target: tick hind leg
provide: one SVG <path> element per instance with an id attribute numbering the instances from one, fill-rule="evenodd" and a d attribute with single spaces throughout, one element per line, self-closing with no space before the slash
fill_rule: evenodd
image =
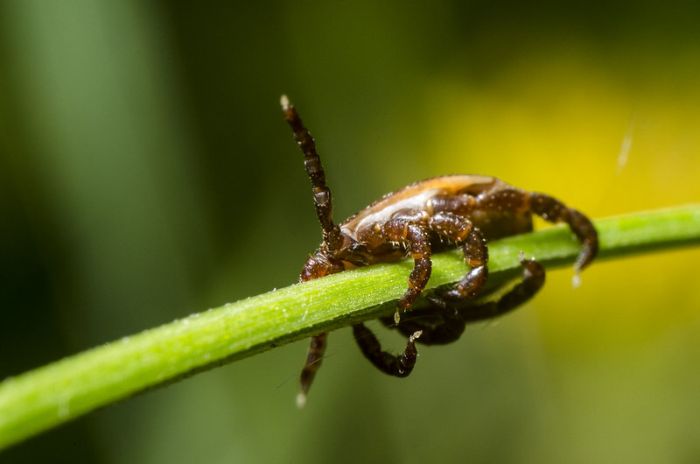
<path id="1" fill-rule="evenodd" d="M 530 197 L 531 211 L 549 222 L 563 222 L 567 223 L 583 246 L 575 265 L 576 272 L 580 271 L 588 265 L 596 256 L 598 249 L 598 238 L 596 229 L 590 220 L 583 214 L 575 209 L 568 207 L 556 199 L 547 195 L 539 193 L 532 193 Z"/>

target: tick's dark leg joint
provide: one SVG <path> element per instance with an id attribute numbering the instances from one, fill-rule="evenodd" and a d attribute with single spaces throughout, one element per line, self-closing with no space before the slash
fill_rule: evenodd
<path id="1" fill-rule="evenodd" d="M 438 235 L 442 239 L 455 244 L 460 244 L 464 243 L 474 227 L 470 221 L 464 217 L 448 212 L 438 212 L 430 220 L 429 225 L 430 229 Z"/>
<path id="2" fill-rule="evenodd" d="M 357 324 L 353 326 L 353 333 L 357 343 L 365 357 L 376 367 L 386 374 L 398 377 L 405 377 L 409 375 L 413 369 L 417 358 L 417 351 L 415 345 L 415 341 L 421 336 L 421 332 L 417 331 L 409 336 L 405 349 L 401 354 L 395 355 L 382 351 L 380 343 L 372 331 L 362 324 Z"/>
<path id="3" fill-rule="evenodd" d="M 322 250 L 318 250 L 308 258 L 303 267 L 299 278 L 300 282 L 316 279 L 324 276 L 344 271 L 344 266 L 339 262 L 328 258 Z"/>

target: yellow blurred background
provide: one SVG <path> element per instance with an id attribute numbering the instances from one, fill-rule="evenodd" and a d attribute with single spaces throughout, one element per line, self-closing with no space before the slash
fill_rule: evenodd
<path id="1" fill-rule="evenodd" d="M 303 261 L 320 239 L 302 161 L 278 109 L 279 94 L 287 92 L 316 136 L 340 220 L 386 192 L 421 178 L 450 173 L 492 174 L 522 188 L 546 192 L 595 217 L 700 201 L 700 8 L 695 2 L 548 2 L 538 6 L 516 2 L 291 2 L 140 2 L 11 0 L 0 4 L 0 377 L 13 375 L 85 349 L 191 313 L 295 282 Z M 109 407 L 15 447 L 0 457 L 3 462 L 277 462 L 700 463 L 700 249 L 686 249 L 595 264 L 584 273 L 582 287 L 572 289 L 570 269 L 551 272 L 543 292 L 520 310 L 497 321 L 470 327 L 459 342 L 445 347 L 422 347 L 416 371 L 406 380 L 384 377 L 364 360 L 345 329 L 332 334 L 328 355 L 304 411 L 293 405 L 307 342 L 288 345 Z M 397 351 L 404 343 L 396 334 L 381 331 L 383 342 Z"/>

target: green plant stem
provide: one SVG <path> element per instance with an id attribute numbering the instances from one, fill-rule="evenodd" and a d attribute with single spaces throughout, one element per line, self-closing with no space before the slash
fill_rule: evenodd
<path id="1" fill-rule="evenodd" d="M 412 262 L 370 266 L 269 292 L 203 312 L 81 353 L 4 381 L 0 385 L 0 449 L 98 408 L 145 390 L 235 359 L 239 359 L 320 332 L 339 328 L 359 320 L 374 318 L 393 311 L 392 302 L 403 294 Z M 609 258 L 686 245 L 700 244 L 700 204 L 671 209 L 659 210 L 603 219 L 595 222 L 600 236 L 600 258 Z M 508 238 L 490 243 L 490 267 L 492 280 L 519 273 L 518 255 L 521 251 L 536 258 L 549 267 L 572 263 L 581 248 L 567 228 L 555 227 L 538 232 Z M 466 267 L 459 252 L 453 251 L 433 256 L 434 269 L 428 287 L 432 288 L 454 282 L 464 275 Z"/>

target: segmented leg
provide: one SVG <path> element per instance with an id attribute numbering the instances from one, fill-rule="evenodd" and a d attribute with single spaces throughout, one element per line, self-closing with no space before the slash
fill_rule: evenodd
<path id="1" fill-rule="evenodd" d="M 466 324 L 498 317 L 520 306 L 532 298 L 543 286 L 545 279 L 545 271 L 542 265 L 533 259 L 522 259 L 521 263 L 523 270 L 522 280 L 497 300 L 479 304 L 469 300 L 451 301 L 429 299 L 432 304 L 414 311 L 397 325 L 392 325 L 390 318 L 383 318 L 382 322 L 390 328 L 395 328 L 405 335 L 410 335 L 417 331 L 422 332 L 419 342 L 426 345 L 437 344 L 445 344 L 456 340 L 463 333 Z"/>
<path id="2" fill-rule="evenodd" d="M 390 220 L 384 225 L 383 232 L 388 242 L 397 242 L 404 245 L 414 260 L 414 267 L 408 279 L 408 287 L 404 294 L 399 300 L 393 319 L 397 323 L 400 319 L 399 312 L 408 310 L 425 287 L 429 279 L 431 271 L 431 252 L 429 235 L 424 225 L 409 216 L 405 218 L 401 217 Z M 409 375 L 415 365 L 417 354 L 415 347 L 415 341 L 421 335 L 420 331 L 409 333 L 406 348 L 401 354 L 397 355 L 382 351 L 380 343 L 372 331 L 362 324 L 355 324 L 352 329 L 357 343 L 366 358 L 372 362 L 381 371 L 393 376 L 402 377 Z"/>
<path id="3" fill-rule="evenodd" d="M 583 248 L 579 255 L 575 264 L 575 270 L 578 272 L 587 266 L 596 256 L 598 249 L 598 236 L 595 228 L 589 219 L 584 215 L 573 208 L 569 208 L 558 200 L 545 194 L 537 193 L 533 193 L 530 197 L 531 208 L 534 213 L 546 220 L 550 222 L 566 222 L 582 244 Z"/>
<path id="4" fill-rule="evenodd" d="M 326 348 L 328 334 L 324 332 L 311 337 L 311 340 L 307 355 L 306 361 L 300 375 L 300 382 L 301 390 L 297 397 L 297 404 L 300 408 L 304 406 L 308 392 L 316 374 L 321 365 Z M 342 271 L 344 267 L 339 263 L 329 262 L 323 253 L 319 252 L 309 258 L 305 264 L 300 276 L 300 282 L 311 280 Z"/>
<path id="5" fill-rule="evenodd" d="M 415 341 L 422 335 L 419 330 L 408 335 L 408 339 L 405 350 L 401 354 L 395 355 L 381 350 L 381 346 L 378 340 L 371 330 L 367 328 L 363 323 L 353 325 L 353 332 L 355 339 L 363 354 L 373 365 L 386 374 L 398 377 L 405 377 L 409 375 L 413 369 L 417 358 L 417 351 L 415 345 Z"/>
<path id="6" fill-rule="evenodd" d="M 430 258 L 431 254 L 429 235 L 424 225 L 420 223 L 412 222 L 408 219 L 395 218 L 384 224 L 384 233 L 388 241 L 401 243 L 405 246 L 414 260 L 414 267 L 409 277 L 407 290 L 399 300 L 397 310 L 394 316 L 396 322 L 400 321 L 400 312 L 405 312 L 413 303 L 425 287 L 430 277 L 432 265 Z"/>
<path id="7" fill-rule="evenodd" d="M 304 125 L 296 109 L 284 94 L 280 101 L 285 119 L 291 128 L 296 142 L 304 155 L 304 164 L 306 172 L 311 182 L 316 213 L 322 227 L 323 241 L 327 246 L 329 250 L 337 250 L 340 246 L 340 232 L 339 228 L 332 219 L 332 199 L 331 192 L 326 184 L 325 175 L 320 159 L 316 149 L 315 141 L 308 130 Z"/>
<path id="8" fill-rule="evenodd" d="M 479 294 L 488 277 L 488 251 L 485 240 L 481 232 L 467 218 L 448 212 L 443 212 L 435 214 L 430 222 L 430 229 L 440 237 L 451 242 L 462 246 L 465 260 L 471 269 L 457 284 L 454 288 L 442 294 L 443 298 L 456 299 L 472 298 Z"/>
<path id="9" fill-rule="evenodd" d="M 524 259 L 520 261 L 523 268 L 523 274 L 522 281 L 517 284 L 497 301 L 491 301 L 481 304 L 464 307 L 459 311 L 462 319 L 467 323 L 491 319 L 500 316 L 517 308 L 532 298 L 542 287 L 545 281 L 545 272 L 544 268 L 540 263 L 533 259 Z"/>
<path id="10" fill-rule="evenodd" d="M 311 341 L 309 346 L 305 363 L 300 375 L 300 381 L 301 389 L 297 396 L 297 406 L 301 408 L 305 405 L 309 390 L 317 371 L 320 367 L 326 350 L 328 333 L 324 332 L 311 337 Z"/>
<path id="11" fill-rule="evenodd" d="M 322 228 L 323 241 L 319 250 L 306 263 L 300 276 L 300 281 L 305 281 L 342 271 L 343 267 L 340 263 L 332 262 L 330 256 L 341 247 L 340 229 L 334 222 L 332 216 L 332 199 L 331 192 L 326 184 L 325 175 L 320 158 L 316 149 L 315 141 L 308 130 L 304 125 L 298 113 L 284 94 L 280 101 L 285 119 L 291 128 L 295 139 L 304 156 L 304 164 L 306 172 L 311 182 L 314 202 L 317 216 Z M 300 407 L 304 405 L 307 395 L 316 373 L 320 367 L 326 347 L 327 333 L 322 333 L 312 337 L 305 364 L 300 375 L 301 391 L 297 397 L 297 403 Z"/>

